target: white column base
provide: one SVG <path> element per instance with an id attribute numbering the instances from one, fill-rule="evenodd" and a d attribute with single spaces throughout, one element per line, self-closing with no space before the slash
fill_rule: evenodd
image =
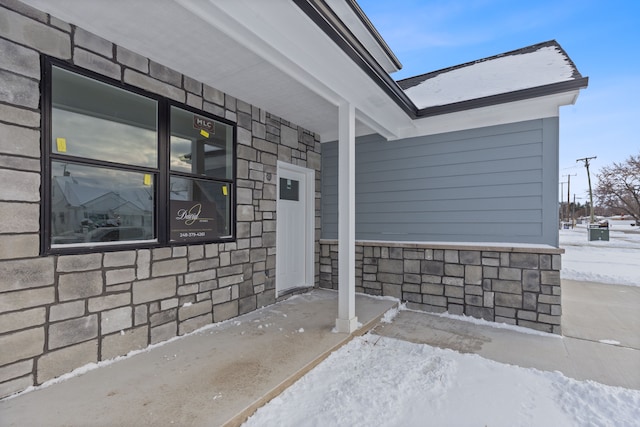
<path id="1" fill-rule="evenodd" d="M 336 331 L 339 333 L 346 333 L 350 334 L 355 331 L 358 327 L 358 322 L 357 317 L 354 317 L 350 319 L 346 319 L 338 318 L 336 320 Z"/>

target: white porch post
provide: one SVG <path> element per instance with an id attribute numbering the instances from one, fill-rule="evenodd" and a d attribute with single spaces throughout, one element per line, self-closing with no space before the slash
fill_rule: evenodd
<path id="1" fill-rule="evenodd" d="M 338 254 L 339 260 L 338 264 L 339 274 L 338 278 L 339 298 L 338 317 L 336 321 L 336 331 L 343 333 L 351 333 L 357 329 L 357 318 L 355 314 L 355 110 L 354 106 L 346 102 L 339 104 L 338 176 Z"/>

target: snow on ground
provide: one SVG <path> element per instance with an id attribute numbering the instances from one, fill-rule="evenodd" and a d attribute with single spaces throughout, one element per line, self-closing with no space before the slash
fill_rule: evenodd
<path id="1" fill-rule="evenodd" d="M 366 334 L 343 347 L 284 392 L 259 410 L 245 423 L 245 427 L 258 426 L 488 426 L 640 426 L 640 391 L 608 386 L 591 381 L 579 381 L 571 379 L 558 372 L 547 372 L 494 362 L 477 356 Z M 588 241 L 586 226 L 560 231 L 560 246 L 567 251 L 562 258 L 561 278 L 568 279 L 640 286 L 640 232 L 627 224 L 613 222 L 609 241 Z M 398 310 L 390 310 L 382 321 L 391 322 Z M 615 344 L 603 339 L 604 344 Z"/>
<path id="2" fill-rule="evenodd" d="M 260 426 L 535 426 L 638 426 L 640 418 L 640 391 L 608 386 L 589 381 L 577 381 L 566 377 L 558 372 L 552 373 L 502 364 L 473 355 L 368 334 L 354 340 L 333 354 L 316 368 L 268 404 L 260 409 L 245 423 L 245 427 Z"/>
<path id="3" fill-rule="evenodd" d="M 561 278 L 565 279 L 635 286 L 640 286 L 640 232 L 637 227 L 631 227 L 628 223 L 620 221 L 610 221 L 610 241 L 588 241 L 588 231 L 585 225 L 572 229 L 560 229 L 560 247 L 566 251 L 562 258 Z"/>

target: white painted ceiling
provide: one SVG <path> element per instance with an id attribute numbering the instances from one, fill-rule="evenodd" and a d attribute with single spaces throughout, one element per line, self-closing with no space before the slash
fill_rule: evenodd
<path id="1" fill-rule="evenodd" d="M 337 105 L 345 100 L 354 104 L 358 113 L 358 134 L 366 134 L 375 131 L 393 139 L 397 125 L 407 126 L 411 121 L 368 76 L 292 2 L 285 0 L 135 0 L 22 0 L 28 4 L 186 75 L 319 134 L 323 141 L 337 139 Z"/>

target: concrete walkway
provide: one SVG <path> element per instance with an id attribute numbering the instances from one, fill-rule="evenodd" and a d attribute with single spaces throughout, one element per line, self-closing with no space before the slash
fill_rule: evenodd
<path id="1" fill-rule="evenodd" d="M 559 371 L 569 377 L 581 380 L 592 380 L 605 384 L 640 390 L 640 287 L 621 286 L 562 280 L 563 302 L 563 337 L 549 335 L 543 336 L 476 324 L 419 312 L 401 311 L 392 324 L 382 324 L 374 329 L 374 333 L 385 336 L 479 355 L 499 362 L 551 371 Z"/>
<path id="2" fill-rule="evenodd" d="M 275 396 L 315 366 L 333 351 L 350 340 L 350 335 L 331 332 L 337 316 L 337 292 L 314 290 L 307 293 L 209 328 L 49 387 L 0 402 L 0 424 L 4 426 L 202 426 L 239 425 L 259 407 Z M 356 299 L 356 314 L 363 327 L 357 332 L 364 333 L 376 324 L 381 316 L 397 302 L 358 295 Z"/>

